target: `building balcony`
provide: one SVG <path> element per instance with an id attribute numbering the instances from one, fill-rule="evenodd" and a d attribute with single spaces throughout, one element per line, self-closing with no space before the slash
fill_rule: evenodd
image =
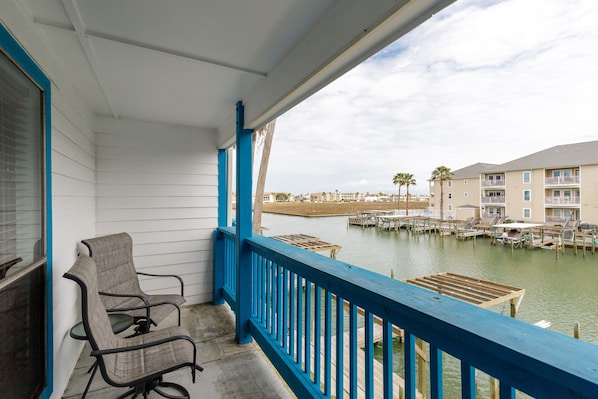
<path id="1" fill-rule="evenodd" d="M 482 205 L 483 204 L 504 204 L 505 202 L 505 197 L 499 196 L 485 196 L 481 198 Z"/>
<path id="2" fill-rule="evenodd" d="M 580 205 L 580 197 L 578 196 L 574 196 L 570 197 L 545 197 L 545 206 L 569 206 L 579 207 Z"/>
<path id="3" fill-rule="evenodd" d="M 493 188 L 504 187 L 506 186 L 506 182 L 503 178 L 503 180 L 482 180 L 480 185 L 484 188 Z"/>
<path id="4" fill-rule="evenodd" d="M 561 176 L 557 177 L 545 177 L 545 186 L 580 186 L 580 176 Z"/>

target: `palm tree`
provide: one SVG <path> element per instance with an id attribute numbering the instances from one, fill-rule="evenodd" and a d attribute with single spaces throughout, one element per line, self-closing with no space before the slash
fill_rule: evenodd
<path id="1" fill-rule="evenodd" d="M 443 204 L 444 200 L 443 185 L 444 181 L 452 180 L 453 174 L 449 168 L 445 166 L 440 166 L 433 170 L 431 178 L 433 181 L 438 180 L 440 181 L 440 219 L 443 220 Z"/>
<path id="2" fill-rule="evenodd" d="M 404 173 L 397 173 L 393 178 L 393 183 L 394 185 L 398 185 L 398 200 L 397 202 L 398 208 L 400 211 L 400 196 L 401 188 L 404 184 L 405 186 L 404 179 Z"/>
<path id="3" fill-rule="evenodd" d="M 264 191 L 267 172 L 273 137 L 276 121 L 276 119 L 268 123 L 254 133 L 254 155 L 255 153 L 255 141 L 261 137 L 265 138 L 262 153 L 256 188 L 252 227 L 252 231 L 257 234 L 262 234 L 262 215 Z"/>
<path id="4" fill-rule="evenodd" d="M 409 186 L 412 185 L 416 185 L 416 181 L 413 175 L 414 174 L 405 173 L 404 176 L 404 183 L 406 187 L 406 214 L 408 217 L 409 203 Z"/>

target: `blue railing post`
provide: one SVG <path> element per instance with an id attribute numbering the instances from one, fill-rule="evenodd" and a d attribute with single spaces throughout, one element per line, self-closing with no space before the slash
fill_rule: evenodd
<path id="1" fill-rule="evenodd" d="M 213 266 L 213 304 L 218 305 L 223 304 L 225 301 L 223 294 L 223 288 L 225 280 L 225 260 L 224 251 L 225 243 L 221 233 L 216 231 L 213 237 L 214 243 Z M 227 177 L 228 173 L 227 166 L 227 150 L 223 149 L 219 149 L 218 154 L 218 227 L 224 227 L 227 225 L 228 213 L 228 202 Z"/>
<path id="2" fill-rule="evenodd" d="M 443 392 L 442 359 L 442 353 L 440 349 L 433 345 L 430 345 L 430 379 L 431 395 L 431 399 L 443 399 Z"/>
<path id="3" fill-rule="evenodd" d="M 236 292 L 237 311 L 236 318 L 236 338 L 240 344 L 248 343 L 252 340 L 249 330 L 249 319 L 251 315 L 251 266 L 252 254 L 250 249 L 246 243 L 246 239 L 252 236 L 252 130 L 244 128 L 244 107 L 240 100 L 236 107 L 236 143 L 237 147 L 236 156 L 236 240 L 235 244 L 236 250 L 237 287 Z"/>
<path id="4" fill-rule="evenodd" d="M 223 291 L 225 276 L 225 241 L 220 231 L 216 230 L 213 234 L 213 303 L 216 305 L 222 305 L 225 301 Z"/>
<path id="5" fill-rule="evenodd" d="M 405 399 L 416 399 L 416 365 L 415 360 L 416 360 L 415 337 L 409 331 L 405 330 L 404 333 L 404 371 L 405 375 L 404 379 L 405 383 Z"/>

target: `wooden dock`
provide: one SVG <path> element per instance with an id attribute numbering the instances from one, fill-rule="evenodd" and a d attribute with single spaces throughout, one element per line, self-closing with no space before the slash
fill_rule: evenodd
<path id="1" fill-rule="evenodd" d="M 377 227 L 377 217 L 379 216 L 390 215 L 394 214 L 394 211 L 384 210 L 373 210 L 371 211 L 366 211 L 360 212 L 355 215 L 349 217 L 348 222 L 349 225 L 355 225 L 363 227 Z"/>
<path id="2" fill-rule="evenodd" d="M 350 397 L 350 348 L 349 344 L 350 337 L 348 332 L 344 333 L 343 364 L 343 387 L 344 397 Z M 365 350 L 357 349 L 357 375 L 359 376 L 357 384 L 357 398 L 365 398 L 365 369 Z M 384 399 L 383 380 L 383 366 L 377 359 L 372 359 L 373 364 L 374 384 L 374 398 Z M 336 375 L 337 371 L 336 362 L 337 351 L 336 338 L 332 336 L 331 357 L 331 397 L 338 396 L 336 392 Z M 404 379 L 397 374 L 393 372 L 393 397 L 404 397 L 405 383 Z M 375 343 L 382 341 L 382 328 L 379 324 L 374 324 L 374 334 L 373 339 Z M 362 349 L 365 345 L 365 331 L 363 327 L 358 330 L 358 346 Z M 416 398 L 424 398 L 421 393 L 417 391 Z M 321 364 L 321 375 L 324 375 L 324 364 Z"/>
<path id="3" fill-rule="evenodd" d="M 425 288 L 438 293 L 468 302 L 483 308 L 487 308 L 504 302 L 509 301 L 511 306 L 511 317 L 516 317 L 516 313 L 525 294 L 525 289 L 515 287 L 493 282 L 445 272 L 436 274 L 406 279 L 405 282 Z"/>
<path id="4" fill-rule="evenodd" d="M 366 344 L 365 335 L 365 327 L 362 327 L 357 330 L 357 373 L 358 377 L 357 388 L 357 398 L 365 398 L 365 365 L 366 361 L 364 348 Z M 343 335 L 344 346 L 343 351 L 343 390 L 345 398 L 350 396 L 350 333 L 346 331 Z M 383 366 L 377 359 L 372 359 L 374 378 L 374 398 L 384 399 L 383 380 Z M 337 356 L 337 338 L 333 336 L 331 342 L 331 397 L 339 396 L 336 394 Z M 405 383 L 404 379 L 393 371 L 393 397 L 404 397 Z M 382 322 L 380 318 L 374 316 L 373 335 L 372 339 L 373 343 L 381 342 L 383 338 Z M 325 346 L 322 337 L 320 359 L 320 375 L 324 375 L 325 366 L 322 360 L 325 356 L 324 350 Z M 403 338 L 403 330 L 393 325 L 393 337 Z M 311 360 L 311 364 L 314 365 L 315 346 L 312 341 Z M 345 301 L 344 306 L 347 311 L 350 307 L 349 303 Z M 420 392 L 416 392 L 416 398 L 424 398 Z M 364 311 L 358 307 L 358 314 L 363 315 Z M 421 351 L 417 352 L 425 358 Z"/>
<path id="5" fill-rule="evenodd" d="M 342 246 L 325 242 L 316 237 L 304 234 L 291 234 L 289 235 L 284 235 L 272 236 L 271 238 L 287 243 L 296 247 L 308 250 L 314 252 L 330 251 L 330 257 L 335 259 L 338 252 L 342 247 Z"/>

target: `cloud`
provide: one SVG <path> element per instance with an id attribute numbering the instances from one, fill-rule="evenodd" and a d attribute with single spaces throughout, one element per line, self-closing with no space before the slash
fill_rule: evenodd
<path id="1" fill-rule="evenodd" d="M 483 2 L 470 0 L 458 2 L 354 69 L 278 119 L 265 190 L 299 193 L 326 191 L 395 192 L 391 177 L 398 172 L 413 173 L 418 181 L 412 192 L 427 193 L 430 174 L 436 166 L 445 165 L 454 170 L 478 162 L 501 163 L 555 145 L 595 139 L 598 126 L 594 113 L 598 106 L 598 46 L 598 4 L 589 1 L 525 0 Z"/>

